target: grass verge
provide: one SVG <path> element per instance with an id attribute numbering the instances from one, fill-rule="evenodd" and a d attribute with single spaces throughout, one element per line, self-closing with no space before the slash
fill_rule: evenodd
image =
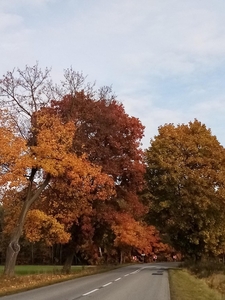
<path id="1" fill-rule="evenodd" d="M 211 289 L 203 279 L 200 279 L 190 274 L 187 270 L 177 269 L 170 269 L 169 272 L 170 289 L 171 295 L 171 300 L 225 300 L 225 296 L 222 296 L 218 291 L 214 290 Z"/>
<path id="2" fill-rule="evenodd" d="M 15 275 L 25 275 L 52 274 L 61 274 L 62 272 L 62 266 L 42 265 L 17 265 L 15 268 Z M 84 269 L 88 269 L 93 267 L 91 266 L 83 266 L 79 265 L 77 266 L 72 266 L 71 269 L 71 273 L 76 273 L 81 271 Z M 4 267 L 5 266 L 0 266 L 0 273 L 3 273 Z"/>
<path id="3" fill-rule="evenodd" d="M 24 291 L 30 290 L 34 288 L 40 287 L 56 283 L 84 276 L 90 275 L 107 271 L 117 268 L 122 266 L 112 266 L 76 266 L 72 268 L 71 274 L 62 274 L 59 272 L 54 272 L 57 271 L 51 266 L 16 266 L 16 276 L 8 278 L 4 276 L 0 276 L 0 296 L 2 296 Z M 59 266 L 57 270 L 61 269 Z M 30 275 L 24 275 L 28 273 Z"/>

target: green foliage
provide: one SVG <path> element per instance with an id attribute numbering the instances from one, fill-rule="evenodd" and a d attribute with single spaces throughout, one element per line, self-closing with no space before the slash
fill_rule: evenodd
<path id="1" fill-rule="evenodd" d="M 23 276 L 23 275 L 42 274 L 57 274 L 61 273 L 62 269 L 62 266 L 43 265 L 17 265 L 15 268 L 15 274 L 18 275 Z M 73 273 L 78 272 L 84 269 L 84 267 L 82 266 L 72 266 L 71 270 L 72 272 Z M 4 271 L 3 270 L 3 266 L 0 266 L 0 272 Z M 88 268 L 87 265 L 86 268 Z"/>

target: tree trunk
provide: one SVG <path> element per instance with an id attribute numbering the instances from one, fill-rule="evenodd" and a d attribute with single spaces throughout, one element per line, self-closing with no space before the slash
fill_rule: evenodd
<path id="1" fill-rule="evenodd" d="M 65 262 L 63 266 L 62 272 L 66 274 L 69 274 L 71 272 L 71 268 L 75 254 L 75 248 L 73 249 L 71 249 L 69 254 L 68 254 Z"/>
<path id="2" fill-rule="evenodd" d="M 7 248 L 6 257 L 5 267 L 4 271 L 4 275 L 11 276 L 15 275 L 14 274 L 14 271 L 17 257 L 20 250 L 20 246 L 18 243 L 18 239 L 11 239 L 11 240 Z"/>
<path id="3" fill-rule="evenodd" d="M 123 253 L 121 249 L 120 250 L 120 264 L 124 263 L 123 262 Z"/>
<path id="4" fill-rule="evenodd" d="M 14 230 L 11 236 L 9 244 L 7 248 L 6 257 L 6 259 L 4 271 L 4 275 L 9 276 L 14 276 L 15 272 L 15 266 L 18 254 L 20 250 L 19 240 L 22 234 L 23 228 L 25 222 L 26 216 L 29 210 L 29 209 L 35 200 L 39 197 L 41 193 L 50 181 L 50 175 L 47 175 L 46 179 L 44 181 L 34 193 L 32 193 L 32 181 L 29 186 L 26 199 L 23 204 L 23 206 L 21 210 L 19 219 L 15 229 Z"/>
<path id="5" fill-rule="evenodd" d="M 34 245 L 32 242 L 31 247 L 31 263 L 33 266 L 34 262 Z"/>

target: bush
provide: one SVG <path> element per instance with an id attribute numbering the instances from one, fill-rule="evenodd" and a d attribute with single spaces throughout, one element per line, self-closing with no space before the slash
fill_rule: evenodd
<path id="1" fill-rule="evenodd" d="M 197 262 L 189 261 L 184 261 L 186 262 L 182 263 L 182 267 L 183 267 L 187 269 L 192 273 L 199 277 L 200 278 L 205 278 L 210 276 L 214 274 L 219 272 L 220 273 L 225 274 L 225 266 L 224 264 L 217 261 L 206 261 L 202 262 L 202 261 Z"/>

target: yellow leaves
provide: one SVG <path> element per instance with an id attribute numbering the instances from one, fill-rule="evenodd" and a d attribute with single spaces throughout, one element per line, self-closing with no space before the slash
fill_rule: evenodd
<path id="1" fill-rule="evenodd" d="M 24 153 L 26 149 L 26 145 L 25 140 L 17 136 L 15 128 L 16 124 L 8 118 L 5 111 L 0 110 L 0 139 L 1 143 L 0 152 L 0 184 L 3 185 L 9 182 L 11 182 L 12 185 L 19 181 L 24 181 L 24 167 L 21 163 L 21 158 Z"/>
<path id="2" fill-rule="evenodd" d="M 7 190 L 7 192 L 6 192 L 1 200 L 3 205 L 4 213 L 4 233 L 9 234 L 11 234 L 16 225 L 16 221 L 19 217 L 19 213 L 22 207 L 22 203 L 21 199 L 22 199 L 24 195 L 23 194 L 19 194 L 16 190 Z"/>
<path id="3" fill-rule="evenodd" d="M 39 111 L 34 114 L 31 120 L 32 126 L 28 142 L 14 135 L 16 131 L 14 123 L 7 120 L 4 114 L 0 112 L 0 136 L 1 140 L 0 157 L 0 184 L 8 182 L 20 184 L 24 184 L 29 176 L 29 172 L 32 168 L 42 172 L 38 174 L 48 173 L 52 177 L 65 177 L 69 179 L 70 185 L 75 186 L 79 185 L 88 192 L 95 193 L 97 199 L 105 199 L 109 194 L 113 195 L 114 191 L 114 183 L 112 179 L 106 175 L 102 173 L 101 168 L 89 162 L 84 155 L 78 157 L 75 153 L 73 147 L 73 143 L 75 132 L 75 127 L 73 122 L 63 122 L 51 109 L 47 108 Z"/>
<path id="4" fill-rule="evenodd" d="M 221 235 L 219 224 L 224 224 L 225 206 L 225 191 L 224 187 L 225 177 L 225 150 L 211 133 L 210 129 L 207 129 L 205 125 L 198 121 L 194 120 L 186 125 L 182 124 L 175 127 L 173 124 L 167 124 L 159 128 L 159 135 L 155 137 L 146 153 L 148 185 L 151 196 L 151 208 L 149 215 L 152 219 L 156 219 L 159 227 L 171 234 L 171 241 L 185 253 L 192 253 L 192 246 L 195 251 L 210 251 L 213 253 L 218 244 L 218 240 Z"/>
<path id="5" fill-rule="evenodd" d="M 163 208 L 169 208 L 171 204 L 171 202 L 169 201 L 161 201 L 159 204 L 160 207 Z"/>
<path id="6" fill-rule="evenodd" d="M 71 154 L 72 143 L 75 130 L 74 124 L 72 122 L 64 123 L 56 116 L 46 112 L 41 112 L 36 114 L 35 125 L 33 129 L 33 134 L 36 141 L 32 147 L 31 145 L 31 155 L 33 158 L 33 164 L 39 168 L 43 168 L 46 172 L 50 174 L 54 177 L 61 176 L 65 173 L 65 168 L 73 162 L 76 156 Z"/>
<path id="7" fill-rule="evenodd" d="M 98 198 L 106 198 L 110 188 L 113 191 L 114 182 L 107 175 L 101 174 L 101 168 L 92 164 L 86 159 L 85 155 L 78 157 L 73 150 L 73 140 L 75 132 L 75 128 L 72 122 L 63 123 L 62 120 L 55 115 L 47 111 L 43 110 L 35 115 L 35 118 L 33 132 L 36 138 L 36 143 L 31 148 L 31 155 L 33 158 L 33 165 L 38 168 L 42 168 L 45 172 L 51 174 L 52 177 L 60 177 L 64 176 L 69 179 L 71 187 L 80 185 L 87 194 L 97 189 Z M 108 187 L 108 191 L 104 187 Z"/>
<path id="8" fill-rule="evenodd" d="M 44 240 L 47 245 L 51 245 L 55 243 L 61 243 L 63 244 L 68 242 L 70 238 L 70 234 L 65 231 L 64 226 L 58 222 L 57 221 L 54 217 L 46 215 L 45 213 L 39 210 L 32 210 L 28 212 L 27 218 L 25 224 L 24 230 L 26 238 L 31 242 L 38 242 L 36 241 Z"/>

